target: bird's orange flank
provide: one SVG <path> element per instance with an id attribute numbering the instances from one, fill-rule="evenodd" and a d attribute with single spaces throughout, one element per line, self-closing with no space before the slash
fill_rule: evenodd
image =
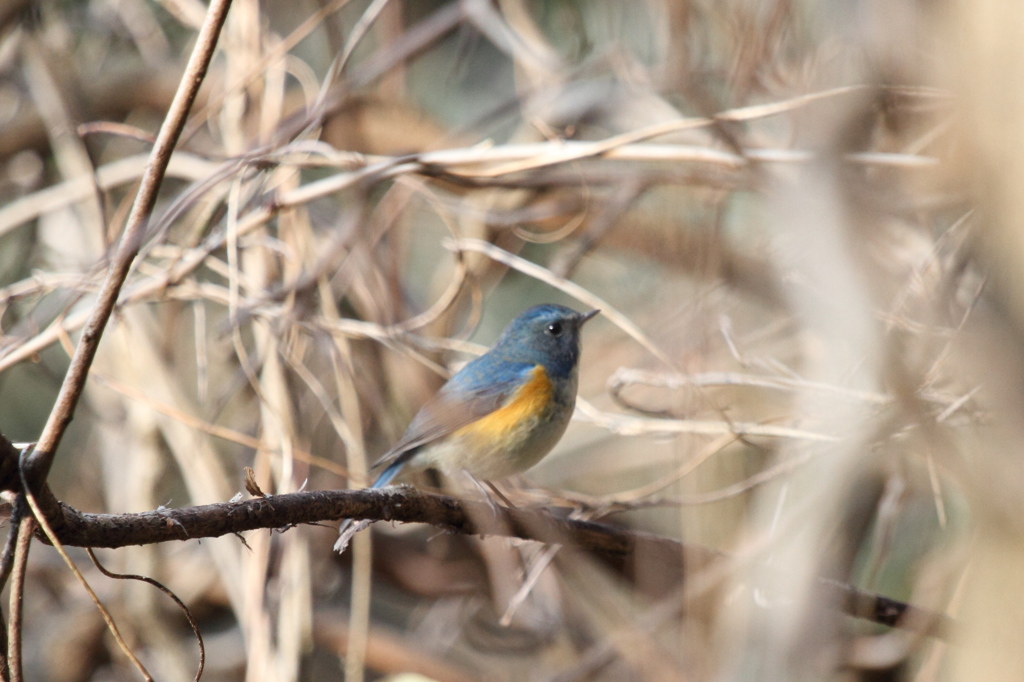
<path id="1" fill-rule="evenodd" d="M 457 436 L 467 435 L 493 437 L 522 427 L 545 413 L 551 407 L 553 385 L 542 365 L 537 365 L 532 371 L 532 377 L 518 389 L 509 402 L 504 406 L 456 432 Z"/>

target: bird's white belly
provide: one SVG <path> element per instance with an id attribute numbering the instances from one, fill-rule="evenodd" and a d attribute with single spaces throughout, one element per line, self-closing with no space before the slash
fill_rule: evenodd
<path id="1" fill-rule="evenodd" d="M 475 478 L 483 480 L 498 480 L 526 471 L 540 461 L 557 443 L 568 426 L 569 418 L 556 419 L 547 414 L 522 420 L 516 427 L 503 433 L 501 438 L 488 438 L 476 433 L 454 435 L 439 442 L 426 447 L 420 454 L 425 464 L 438 468 L 450 476 L 464 470 Z"/>

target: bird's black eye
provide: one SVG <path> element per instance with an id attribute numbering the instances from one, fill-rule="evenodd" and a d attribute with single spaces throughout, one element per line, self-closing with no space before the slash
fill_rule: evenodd
<path id="1" fill-rule="evenodd" d="M 556 337 L 561 335 L 563 331 L 563 324 L 560 322 L 554 322 L 549 324 L 546 328 L 546 332 L 551 335 Z"/>

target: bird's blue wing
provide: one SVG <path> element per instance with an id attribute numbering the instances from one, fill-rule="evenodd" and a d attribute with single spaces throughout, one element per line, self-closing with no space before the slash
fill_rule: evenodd
<path id="1" fill-rule="evenodd" d="M 501 408 L 532 375 L 535 365 L 527 363 L 510 363 L 505 361 L 495 366 L 486 355 L 468 364 L 447 382 L 418 412 L 402 437 L 373 467 L 400 465 L 410 458 L 417 449 L 458 430 Z"/>

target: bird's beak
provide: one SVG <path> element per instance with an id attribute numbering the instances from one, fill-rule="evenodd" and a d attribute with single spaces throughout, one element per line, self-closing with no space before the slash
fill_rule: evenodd
<path id="1" fill-rule="evenodd" d="M 580 315 L 577 322 L 577 327 L 581 327 L 588 321 L 600 313 L 600 309 L 596 309 Z"/>

